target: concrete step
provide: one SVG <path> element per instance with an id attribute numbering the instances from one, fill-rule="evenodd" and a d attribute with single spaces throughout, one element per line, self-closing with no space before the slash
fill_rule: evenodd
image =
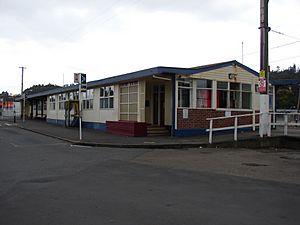
<path id="1" fill-rule="evenodd" d="M 167 128 L 165 127 L 154 126 L 151 126 L 147 127 L 147 135 L 150 136 L 168 136 L 169 134 L 169 132 Z"/>

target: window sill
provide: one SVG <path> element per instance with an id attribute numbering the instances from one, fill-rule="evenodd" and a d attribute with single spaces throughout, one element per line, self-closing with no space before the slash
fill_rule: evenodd
<path id="1" fill-rule="evenodd" d="M 216 108 L 217 111 L 242 111 L 240 112 L 245 111 L 253 111 L 253 109 L 241 109 L 227 108 Z"/>

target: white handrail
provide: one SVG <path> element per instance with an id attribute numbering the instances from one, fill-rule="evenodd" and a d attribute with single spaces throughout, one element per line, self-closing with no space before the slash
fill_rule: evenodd
<path id="1" fill-rule="evenodd" d="M 261 116 L 266 113 L 254 113 L 250 114 L 244 114 L 238 115 L 228 116 L 209 118 L 205 119 L 209 121 L 209 129 L 205 130 L 209 132 L 209 143 L 211 144 L 213 140 L 213 131 L 229 130 L 234 129 L 234 141 L 238 141 L 238 128 L 242 128 L 253 127 L 253 131 L 255 131 L 255 127 L 260 125 L 258 124 L 260 123 L 255 123 L 255 116 L 259 115 L 259 121 L 261 121 Z M 288 127 L 289 125 L 296 126 L 300 126 L 300 123 L 289 123 L 288 120 L 288 116 L 291 115 L 296 115 L 300 116 L 300 113 L 287 113 L 269 112 L 268 115 L 268 125 L 267 136 L 271 137 L 271 126 L 275 127 L 276 125 L 280 126 L 284 126 L 284 135 L 287 136 L 288 134 Z M 213 128 L 213 121 L 216 120 L 227 119 L 231 119 L 229 118 L 234 118 L 234 126 L 221 127 L 217 128 Z M 250 117 L 248 116 L 252 116 L 252 123 L 250 124 L 238 125 L 238 118 L 243 117 Z M 284 122 L 277 122 L 275 121 L 276 117 L 276 115 L 284 115 Z M 273 116 L 273 123 L 272 120 L 272 114 Z M 263 137 L 262 135 L 259 136 Z"/>

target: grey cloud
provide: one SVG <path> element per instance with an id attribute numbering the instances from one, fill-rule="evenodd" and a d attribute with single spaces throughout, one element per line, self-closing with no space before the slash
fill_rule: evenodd
<path id="1" fill-rule="evenodd" d="M 219 21 L 234 20 L 245 13 L 246 11 L 250 10 L 251 2 L 252 0 L 245 1 L 235 0 L 230 1 L 226 0 L 166 0 L 142 0 L 142 3 L 139 5 L 149 10 L 161 10 L 183 12 L 191 13 L 202 19 L 206 20 Z M 257 9 L 259 9 L 259 1 L 257 4 Z"/>
<path id="2" fill-rule="evenodd" d="M 192 14 L 204 21 L 227 21 L 234 20 L 249 9 L 249 1 L 207 0 L 113 0 L 49 0 L 45 1 L 39 0 L 0 0 L 0 23 L 1 37 L 12 39 L 19 39 L 39 40 L 70 41 L 75 40 L 81 36 L 88 27 L 94 20 L 103 21 L 113 16 L 112 11 L 115 7 L 122 6 L 134 6 L 146 11 L 161 11 L 184 12 Z M 83 16 L 76 15 L 76 13 L 72 14 L 72 9 L 75 13 L 78 10 L 84 10 L 88 13 Z"/>
<path id="3" fill-rule="evenodd" d="M 0 0 L 0 23 L 1 37 L 4 38 L 22 40 L 31 39 L 37 40 L 41 39 L 58 40 L 62 41 L 67 40 L 69 41 L 75 39 L 83 33 L 85 28 L 93 18 L 99 18 L 99 12 L 108 16 L 113 1 L 105 0 L 100 1 L 94 0 L 87 0 L 83 1 L 77 0 L 47 0 L 49 1 L 31 0 L 22 1 L 20 0 Z M 83 10 L 87 12 L 84 16 L 76 15 L 76 11 L 78 11 Z M 106 8 L 107 12 L 103 12 Z"/>

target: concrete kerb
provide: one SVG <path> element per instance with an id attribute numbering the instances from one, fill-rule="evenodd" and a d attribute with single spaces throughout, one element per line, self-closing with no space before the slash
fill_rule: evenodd
<path id="1" fill-rule="evenodd" d="M 49 134 L 35 130 L 27 128 L 24 127 L 19 125 L 18 127 L 21 129 L 29 131 L 35 133 L 49 137 L 60 140 L 71 143 L 72 144 L 73 142 L 74 141 L 66 138 L 65 138 L 57 136 L 50 134 Z"/>
<path id="2" fill-rule="evenodd" d="M 98 147 L 102 147 L 123 148 L 138 148 L 157 149 L 155 148 L 168 149 L 172 148 L 174 149 L 193 148 L 208 147 L 208 145 L 207 144 L 197 143 L 190 143 L 180 144 L 176 143 L 168 144 L 170 143 L 158 144 L 133 144 L 115 143 L 117 144 L 109 143 L 102 143 L 88 142 L 73 140 L 61 137 L 43 132 L 28 128 L 21 126 L 17 126 L 21 129 L 25 130 L 42 135 L 60 140 L 67 142 L 73 145 L 83 146 Z"/>
<path id="3" fill-rule="evenodd" d="M 206 143 L 167 143 L 151 144 L 147 143 L 143 144 L 135 144 L 113 143 L 101 143 L 81 141 L 73 140 L 66 138 L 47 133 L 24 127 L 19 125 L 18 127 L 22 129 L 53 138 L 67 142 L 73 145 L 83 146 L 98 147 L 124 148 L 133 148 L 162 149 L 176 149 L 199 148 L 245 148 L 249 149 L 268 148 L 283 148 L 298 149 L 300 142 L 300 138 L 291 137 L 283 136 L 270 137 L 266 137 L 262 139 L 258 136 L 244 139 L 236 141 L 222 141 L 216 142 L 212 144 Z M 293 143 L 287 145 L 285 143 Z"/>

